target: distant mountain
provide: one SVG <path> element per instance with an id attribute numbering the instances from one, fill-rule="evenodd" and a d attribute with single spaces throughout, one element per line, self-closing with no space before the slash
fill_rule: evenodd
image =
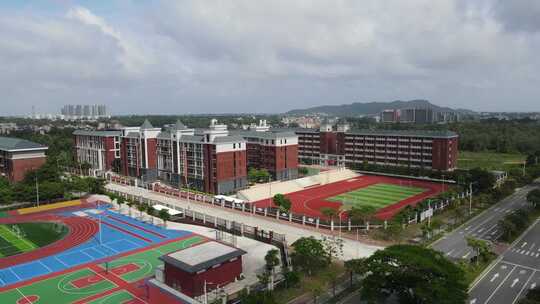
<path id="1" fill-rule="evenodd" d="M 374 102 L 362 103 L 358 102 L 350 104 L 336 105 L 330 105 L 320 106 L 304 109 L 295 109 L 287 112 L 286 114 L 293 115 L 310 114 L 314 114 L 318 113 L 323 114 L 343 116 L 355 116 L 362 115 L 377 114 L 384 110 L 389 109 L 421 108 L 430 108 L 436 111 L 465 113 L 473 111 L 461 109 L 453 109 L 446 107 L 441 107 L 433 104 L 426 100 L 414 100 L 406 101 L 396 100 L 398 101 L 386 102 Z"/>

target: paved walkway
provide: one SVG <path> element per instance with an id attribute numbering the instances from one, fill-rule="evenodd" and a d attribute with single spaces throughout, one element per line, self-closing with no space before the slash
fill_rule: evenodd
<path id="1" fill-rule="evenodd" d="M 115 184 L 108 184 L 105 188 L 147 198 L 153 200 L 162 202 L 214 216 L 233 221 L 239 222 L 266 230 L 271 230 L 286 236 L 288 244 L 291 244 L 299 238 L 312 236 L 319 238 L 325 235 L 318 231 L 302 228 L 296 225 L 290 225 L 284 222 L 273 221 L 263 217 L 210 205 L 206 203 L 190 202 L 184 199 L 180 199 L 167 196 L 146 189 Z M 365 257 L 369 256 L 382 247 L 369 245 L 349 239 L 343 238 L 343 255 L 342 259 L 346 260 L 359 257 Z"/>

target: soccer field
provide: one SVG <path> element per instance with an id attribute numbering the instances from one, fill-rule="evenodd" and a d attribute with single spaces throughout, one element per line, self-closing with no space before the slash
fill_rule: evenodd
<path id="1" fill-rule="evenodd" d="M 371 207 L 377 210 L 397 203 L 406 199 L 422 193 L 426 191 L 426 189 L 416 187 L 402 186 L 392 184 L 378 183 L 369 186 L 344 193 L 326 199 L 329 201 L 336 202 L 340 202 L 347 207 Z"/>
<path id="2" fill-rule="evenodd" d="M 38 247 L 38 246 L 23 236 L 18 234 L 10 229 L 8 225 L 0 225 L 0 257 L 5 257 L 13 255 L 30 251 Z"/>

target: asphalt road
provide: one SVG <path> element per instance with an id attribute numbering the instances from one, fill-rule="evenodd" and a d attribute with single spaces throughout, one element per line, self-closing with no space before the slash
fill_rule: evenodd
<path id="1" fill-rule="evenodd" d="M 515 303 L 526 294 L 527 290 L 540 286 L 540 222 L 536 221 L 522 237 L 503 253 L 499 260 L 472 288 L 469 294 L 469 304 L 511 304 Z"/>
<path id="2" fill-rule="evenodd" d="M 433 244 L 432 248 L 442 252 L 449 258 L 458 259 L 462 259 L 471 258 L 474 254 L 473 250 L 467 245 L 465 238 L 468 236 L 479 239 L 494 241 L 501 236 L 498 227 L 499 221 L 514 210 L 521 208 L 527 205 L 526 197 L 527 193 L 535 187 L 534 185 L 528 185 L 520 189 L 510 196 L 502 200 L 477 216 L 471 219 L 463 225 L 449 234 L 443 237 Z"/>

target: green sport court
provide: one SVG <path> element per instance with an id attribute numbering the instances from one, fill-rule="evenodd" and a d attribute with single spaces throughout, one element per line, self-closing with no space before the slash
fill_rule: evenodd
<path id="1" fill-rule="evenodd" d="M 0 304 L 22 304 L 53 303 L 58 304 L 85 303 L 100 304 L 117 303 L 147 303 L 137 295 L 145 294 L 135 283 L 153 275 L 156 267 L 162 263 L 159 259 L 163 254 L 191 247 L 207 240 L 200 236 L 192 236 L 185 239 L 175 241 L 113 259 L 106 264 L 91 264 L 44 279 L 30 282 L 22 286 L 16 287 L 0 292 Z"/>
<path id="2" fill-rule="evenodd" d="M 39 247 L 29 240 L 25 238 L 20 236 L 12 230 L 10 229 L 8 225 L 4 225 L 0 224 L 0 257 L 5 257 L 13 255 L 30 251 Z"/>
<path id="3" fill-rule="evenodd" d="M 358 208 L 363 207 L 370 207 L 376 210 L 392 205 L 409 198 L 422 193 L 426 191 L 426 189 L 415 187 L 395 185 L 396 184 L 378 183 L 369 186 L 327 198 L 327 201 L 342 203 L 345 207 L 354 207 Z"/>

